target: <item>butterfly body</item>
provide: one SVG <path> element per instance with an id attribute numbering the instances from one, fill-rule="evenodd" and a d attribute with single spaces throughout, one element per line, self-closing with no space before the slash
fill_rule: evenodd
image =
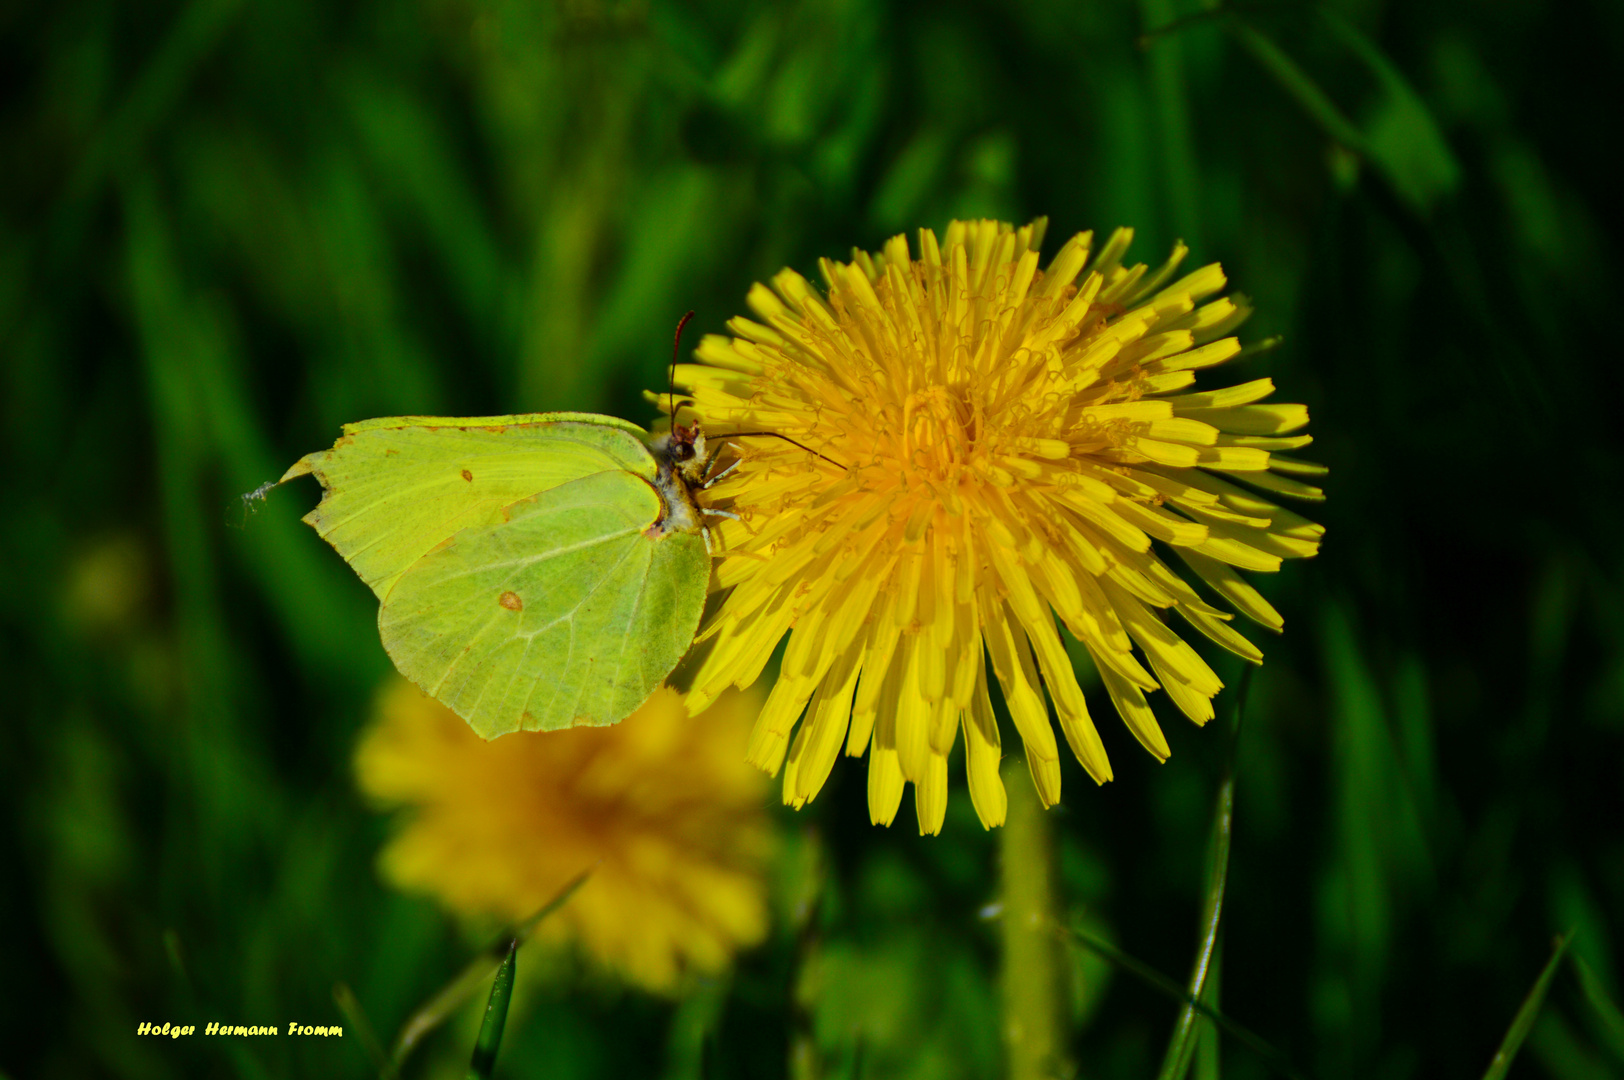
<path id="1" fill-rule="evenodd" d="M 698 626 L 710 571 L 702 512 L 693 498 L 704 437 L 686 428 L 658 436 L 614 418 L 578 413 L 545 413 L 483 418 L 396 417 L 349 424 L 333 448 L 303 457 L 281 480 L 314 474 L 324 487 L 324 499 L 304 518 L 341 554 L 380 600 L 379 629 L 386 650 L 404 675 L 455 711 L 486 739 L 509 732 L 616 723 L 643 703 L 685 652 Z"/>

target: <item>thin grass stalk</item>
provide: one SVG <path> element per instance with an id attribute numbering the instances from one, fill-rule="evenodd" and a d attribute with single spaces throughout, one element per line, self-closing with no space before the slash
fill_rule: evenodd
<path id="1" fill-rule="evenodd" d="M 390 1060 L 361 1004 L 347 983 L 339 982 L 333 986 L 334 1001 L 350 1028 L 355 1031 L 363 1049 L 382 1080 L 397 1080 L 399 1074 L 394 1062 Z"/>
<path id="2" fill-rule="evenodd" d="M 1209 847 L 1207 878 L 1200 921 L 1201 941 L 1189 980 L 1186 1004 L 1182 1007 L 1159 1074 L 1160 1080 L 1181 1080 L 1187 1074 L 1197 1043 L 1197 1004 L 1203 1000 L 1208 978 L 1212 976 L 1218 945 L 1233 826 L 1234 785 L 1237 745 L 1254 667 L 1247 666 L 1243 671 L 1236 694 L 1223 773 L 1216 797 Z"/>
<path id="3" fill-rule="evenodd" d="M 1061 933 L 1139 979 L 1144 983 L 1181 1003 L 1190 1004 L 1194 1010 L 1253 1052 L 1280 1075 L 1296 1080 L 1308 1080 L 1282 1052 L 1251 1030 L 1231 1019 L 1216 1008 L 1202 1001 L 1191 1001 L 1185 989 L 1175 980 L 1148 964 L 1126 953 L 1108 941 L 1079 925 L 1074 924 Z"/>
<path id="4" fill-rule="evenodd" d="M 1613 1056 L 1620 1064 L 1624 1064 L 1624 1014 L 1613 1001 L 1599 978 L 1579 954 L 1575 953 L 1572 958 L 1575 972 L 1585 996 L 1599 1021 L 1607 1043 Z"/>
<path id="5" fill-rule="evenodd" d="M 494 945 L 474 958 L 457 977 L 415 1012 L 402 1027 L 396 1038 L 390 1057 L 396 1068 L 400 1068 L 419 1041 L 438 1026 L 465 1002 L 503 960 L 508 942 L 522 944 L 545 918 L 563 906 L 585 882 L 591 873 L 590 868 L 564 886 L 546 905 L 499 937 Z"/>
<path id="6" fill-rule="evenodd" d="M 1571 930 L 1556 940 L 1552 954 L 1524 1000 L 1483 1076 L 1483 1080 L 1503 1080 L 1537 1019 L 1552 981 L 1573 937 Z"/>

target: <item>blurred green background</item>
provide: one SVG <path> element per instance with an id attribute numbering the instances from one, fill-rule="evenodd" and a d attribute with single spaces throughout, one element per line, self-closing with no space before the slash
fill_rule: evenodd
<path id="1" fill-rule="evenodd" d="M 1192 0 L 949 2 L 671 0 L 160 1 L 67 0 L 0 7 L 5 167 L 0 173 L 0 675 L 7 690 L 0 772 L 0 1071 L 11 1077 L 368 1076 L 357 1040 L 139 1040 L 137 1022 L 341 1023 L 330 992 L 343 979 L 387 1036 L 475 947 L 433 904 L 387 891 L 372 864 L 389 826 L 353 793 L 349 757 L 386 664 L 368 591 L 298 519 L 317 493 L 299 484 L 247 518 L 237 498 L 365 416 L 582 409 L 650 420 L 639 389 L 663 384 L 672 326 L 691 307 L 699 332 L 719 332 L 753 280 L 956 216 L 1051 217 L 1050 238 L 1132 224 L 1137 258 L 1155 263 L 1181 237 L 1258 303 L 1248 337 L 1284 334 L 1284 346 L 1225 370 L 1234 381 L 1266 374 L 1313 411 L 1314 457 L 1331 465 L 1325 553 L 1261 583 L 1288 621 L 1257 678 L 1239 752 L 1222 1005 L 1316 1078 L 1479 1076 L 1561 930 L 1615 1001 L 1624 987 L 1624 582 L 1616 248 L 1621 218 L 1607 125 L 1624 88 L 1624 5 L 1352 0 L 1206 11 Z M 714 1077 L 783 1077 L 794 1039 L 813 1039 L 838 1076 L 861 1043 L 865 1077 L 995 1077 L 1000 1071 L 996 928 L 977 914 L 995 895 L 996 837 L 979 829 L 959 769 L 942 838 L 868 826 L 861 764 L 846 760 L 808 811 L 781 815 L 791 857 L 819 844 L 829 867 L 812 937 L 782 921 L 767 944 L 682 1006 L 593 981 L 546 983 L 510 1021 L 498 1074 L 513 1077 L 693 1076 L 706 1039 Z M 1182 980 L 1196 945 L 1204 852 L 1226 739 L 1168 718 L 1173 760 L 1157 766 L 1113 719 L 1101 724 L 1118 780 L 1097 790 L 1068 759 L 1059 834 L 1063 904 L 1132 954 Z M 1079 952 L 1071 1050 L 1082 1077 L 1153 1076 L 1175 1019 L 1172 1002 Z M 1624 1046 L 1564 968 L 1513 1076 L 1624 1076 Z M 467 1025 L 435 1036 L 408 1074 L 467 1061 Z M 1227 1042 L 1224 1075 L 1269 1076 L 1263 1060 Z"/>

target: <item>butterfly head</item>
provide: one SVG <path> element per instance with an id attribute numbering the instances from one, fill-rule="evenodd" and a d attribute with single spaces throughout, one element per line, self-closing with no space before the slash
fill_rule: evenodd
<path id="1" fill-rule="evenodd" d="M 667 439 L 666 451 L 675 471 L 692 487 L 702 484 L 707 461 L 706 438 L 696 422 L 693 426 L 673 424 Z"/>

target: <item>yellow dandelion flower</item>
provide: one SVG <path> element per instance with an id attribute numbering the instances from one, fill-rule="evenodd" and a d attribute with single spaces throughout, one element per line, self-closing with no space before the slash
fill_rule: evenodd
<path id="1" fill-rule="evenodd" d="M 719 524 L 715 588 L 726 595 L 708 617 L 690 705 L 700 709 L 727 687 L 753 684 L 787 632 L 780 676 L 751 734 L 749 760 L 784 777 L 784 801 L 798 807 L 818 793 L 838 753 L 867 754 L 871 820 L 889 825 L 910 782 L 922 833 L 938 833 L 945 811 L 948 755 L 963 727 L 971 798 L 988 828 L 1004 819 L 999 735 L 989 698 L 985 652 L 1024 744 L 1034 785 L 1046 806 L 1060 799 L 1059 754 L 1044 691 L 1074 754 L 1097 783 L 1113 776 L 1055 618 L 1083 645 L 1130 732 L 1160 760 L 1170 752 L 1144 695 L 1159 688 L 1196 724 L 1209 720 L 1221 680 L 1162 617 L 1169 609 L 1222 646 L 1255 663 L 1263 654 L 1163 559 L 1169 551 L 1239 612 L 1276 631 L 1282 618 L 1238 570 L 1275 571 L 1284 558 L 1314 555 L 1324 529 L 1269 501 L 1271 496 L 1324 497 L 1298 478 L 1324 469 L 1278 454 L 1308 444 L 1304 406 L 1259 403 L 1275 389 L 1267 377 L 1218 390 L 1192 390 L 1197 373 L 1242 352 L 1231 332 L 1250 312 L 1244 297 L 1217 298 L 1227 279 L 1216 264 L 1171 281 L 1187 250 L 1181 243 L 1158 270 L 1122 263 L 1132 230 L 1118 229 L 1090 263 L 1091 233 L 1075 235 L 1041 271 L 1042 219 L 1020 229 L 996 221 L 952 222 L 942 239 L 921 229 L 917 259 L 902 235 L 846 264 L 823 260 L 824 293 L 787 268 L 746 299 L 757 318 L 729 322 L 732 337 L 709 335 L 675 376 L 708 434 L 777 432 L 734 440 L 739 464 L 710 488 L 711 503 L 739 517 Z"/>
<path id="2" fill-rule="evenodd" d="M 544 733 L 517 733 L 486 743 L 463 720 L 400 678 L 382 692 L 377 716 L 357 750 L 356 767 L 361 790 L 381 803 L 412 808 L 407 824 L 384 849 L 380 862 L 385 877 L 398 888 L 430 894 L 455 913 L 517 921 L 538 909 L 584 869 L 593 871 L 578 893 L 540 926 L 538 936 L 575 940 L 586 954 L 649 990 L 670 991 L 685 971 L 714 972 L 726 967 L 735 952 L 764 938 L 768 917 L 762 865 L 770 838 L 763 802 L 766 779 L 737 754 L 760 701 L 755 695 L 731 694 L 691 720 L 677 693 L 663 689 L 619 725 Z"/>

